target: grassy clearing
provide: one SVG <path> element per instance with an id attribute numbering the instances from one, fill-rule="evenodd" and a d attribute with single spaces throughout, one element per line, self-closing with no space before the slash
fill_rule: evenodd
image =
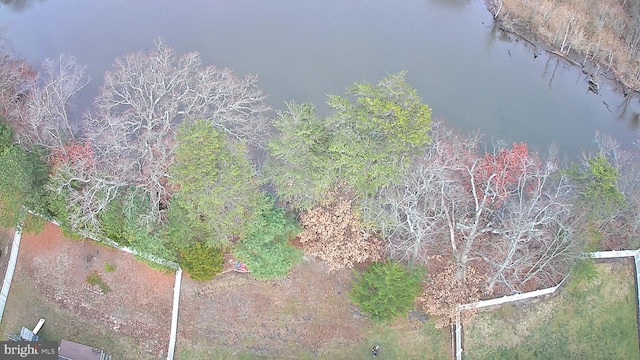
<path id="1" fill-rule="evenodd" d="M 229 348 L 201 349 L 197 350 L 188 348 L 180 349 L 177 360 L 230 359 L 335 359 L 354 360 L 371 358 L 371 349 L 374 344 L 380 345 L 380 352 L 377 358 L 382 360 L 389 359 L 450 359 L 450 340 L 447 330 L 443 331 L 437 330 L 433 321 L 427 321 L 419 325 L 407 319 L 400 319 L 391 324 L 380 324 L 371 322 L 370 327 L 364 330 L 363 339 L 358 343 L 349 345 L 327 344 L 322 352 L 313 353 L 304 349 L 291 348 L 289 353 L 275 356 L 261 356 L 250 350 L 237 350 Z M 251 344 L 246 344 L 245 348 L 250 348 Z"/>
<path id="2" fill-rule="evenodd" d="M 470 323 L 465 326 L 465 359 L 640 359 L 636 319 L 636 307 L 634 277 L 631 263 L 624 263 L 601 263 L 582 269 L 559 295 L 551 299 L 535 304 L 521 307 L 507 306 L 493 312 L 481 313 Z"/>
<path id="3" fill-rule="evenodd" d="M 408 319 L 400 319 L 391 324 L 372 324 L 365 333 L 365 339 L 355 346 L 348 348 L 337 348 L 324 354 L 319 358 L 330 359 L 371 359 L 371 347 L 375 344 L 380 345 L 380 352 L 377 358 L 382 360 L 387 359 L 450 359 L 450 339 L 447 332 L 448 328 L 443 331 L 437 330 L 433 321 L 428 321 L 420 325 L 412 324 Z"/>
<path id="4" fill-rule="evenodd" d="M 636 89 L 640 88 L 640 58 L 638 54 L 640 47 L 640 19 L 637 15 L 640 7 L 640 0 L 568 0 L 564 1 L 550 0 L 501 0 L 503 7 L 500 14 L 503 19 L 509 19 L 503 23 L 510 29 L 512 21 L 518 26 L 526 28 L 540 35 L 544 40 L 564 53 L 574 50 L 583 57 L 583 61 L 592 60 L 603 65 L 602 69 L 614 69 L 617 77 L 627 86 Z"/>
<path id="5" fill-rule="evenodd" d="M 116 332 L 104 324 L 90 322 L 59 308 L 56 304 L 44 298 L 24 274 L 16 272 L 11 287 L 7 304 L 4 315 L 0 324 L 0 332 L 6 341 L 6 334 L 18 334 L 22 326 L 33 328 L 42 316 L 47 320 L 38 335 L 44 340 L 53 341 L 64 339 L 105 349 L 114 359 L 133 360 L 150 358 L 137 344 L 136 339 Z"/>

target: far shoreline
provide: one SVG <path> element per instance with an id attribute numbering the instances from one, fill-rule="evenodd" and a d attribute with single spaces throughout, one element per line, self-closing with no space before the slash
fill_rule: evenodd
<path id="1" fill-rule="evenodd" d="M 502 8 L 497 17 L 495 15 L 499 9 L 495 2 L 500 0 L 484 0 L 485 5 L 492 17 L 493 21 L 493 26 L 497 26 L 501 30 L 523 41 L 535 49 L 539 50 L 538 54 L 546 53 L 551 57 L 555 57 L 560 59 L 564 62 L 579 69 L 586 75 L 596 83 L 596 87 L 602 84 L 607 84 L 616 92 L 626 98 L 630 95 L 633 98 L 640 98 L 640 89 L 625 83 L 614 66 L 607 70 L 607 65 L 597 62 L 592 59 L 584 61 L 585 55 L 578 52 L 573 49 L 567 52 L 562 52 L 560 48 L 545 41 L 542 35 L 525 24 L 511 20 Z M 586 86 L 590 86 L 589 81 L 587 81 Z"/>

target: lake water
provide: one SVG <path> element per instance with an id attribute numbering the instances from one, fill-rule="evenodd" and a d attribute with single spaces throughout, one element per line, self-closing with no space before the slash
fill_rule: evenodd
<path id="1" fill-rule="evenodd" d="M 148 49 L 159 36 L 178 52 L 199 51 L 205 64 L 231 68 L 240 74 L 257 74 L 272 106 L 282 109 L 285 101 L 314 102 L 323 112 L 326 94 L 343 94 L 346 87 L 354 81 L 375 82 L 388 73 L 407 70 L 409 81 L 432 108 L 434 117 L 465 131 L 479 130 L 489 138 L 529 143 L 531 147 L 544 151 L 552 142 L 573 158 L 586 149 L 593 149 L 593 138 L 596 130 L 611 135 L 628 147 L 636 138 L 636 126 L 640 105 L 636 98 L 625 105 L 622 97 L 604 85 L 598 95 L 587 91 L 586 76 L 581 71 L 511 39 L 493 28 L 492 19 L 481 0 L 215 0 L 82 0 L 4 0 L 0 7 L 0 22 L 18 54 L 35 63 L 62 53 L 74 55 L 87 66 L 93 80 L 77 100 L 81 109 L 89 108 L 105 72 L 118 55 Z"/>

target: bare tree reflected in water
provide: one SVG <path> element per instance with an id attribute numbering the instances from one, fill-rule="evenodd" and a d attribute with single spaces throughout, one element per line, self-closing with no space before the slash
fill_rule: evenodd
<path id="1" fill-rule="evenodd" d="M 24 10 L 33 5 L 36 3 L 44 2 L 46 0 L 0 0 L 0 7 L 3 5 L 10 7 L 12 10 L 17 12 L 20 11 Z"/>

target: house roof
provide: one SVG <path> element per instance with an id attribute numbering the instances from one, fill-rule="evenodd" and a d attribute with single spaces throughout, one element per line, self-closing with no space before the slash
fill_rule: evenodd
<path id="1" fill-rule="evenodd" d="M 60 360 L 103 360 L 112 359 L 109 355 L 105 354 L 102 349 L 96 348 L 81 344 L 66 340 L 61 340 L 60 343 L 58 355 Z"/>

